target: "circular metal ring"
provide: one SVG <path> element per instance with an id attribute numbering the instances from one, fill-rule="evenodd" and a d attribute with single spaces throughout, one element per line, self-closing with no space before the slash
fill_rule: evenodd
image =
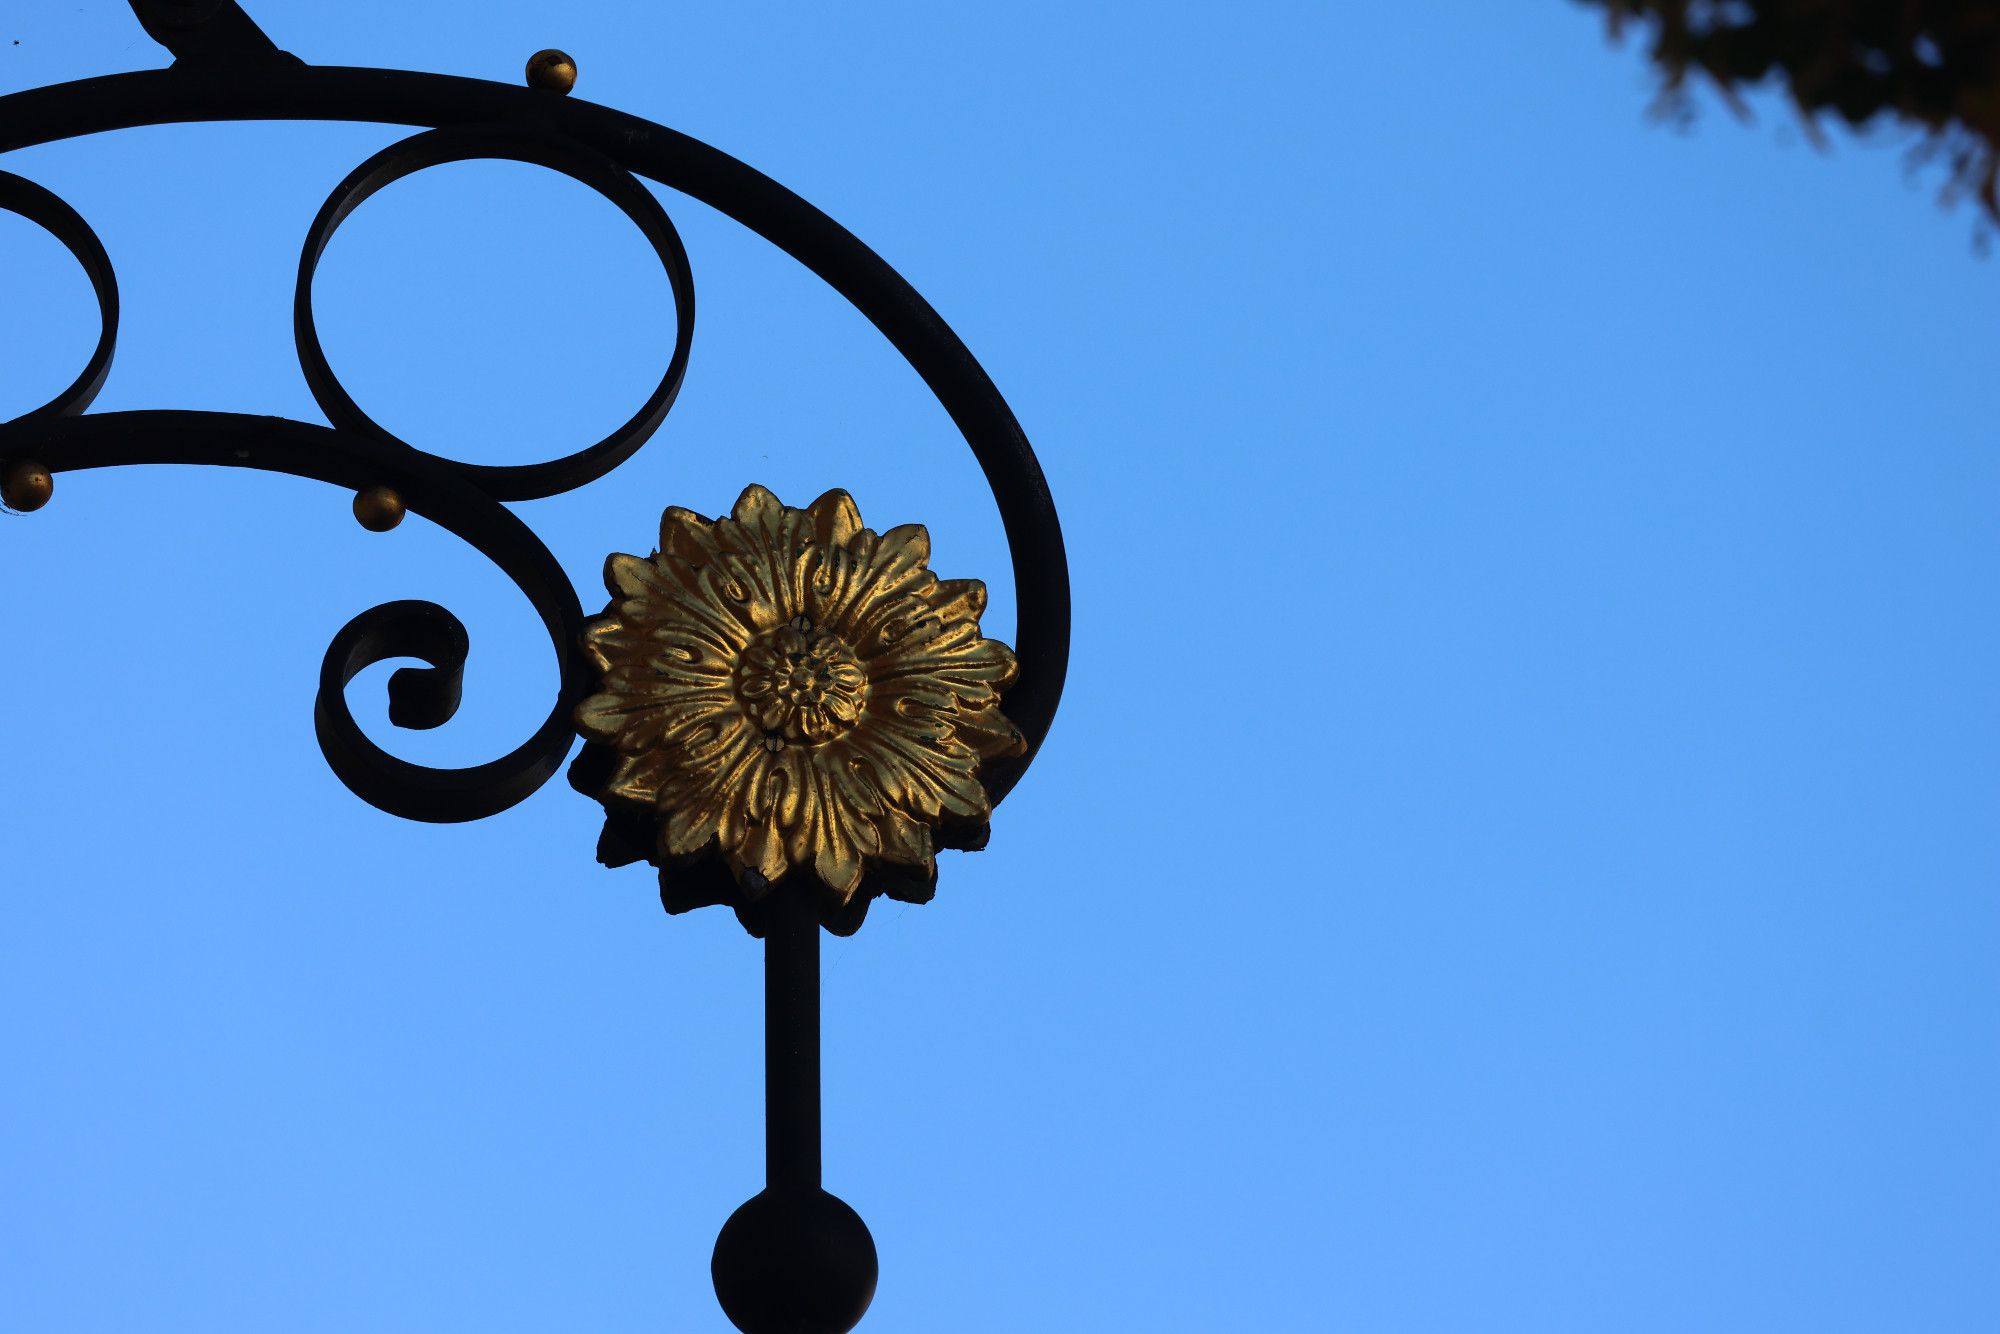
<path id="1" fill-rule="evenodd" d="M 82 414 L 94 400 L 108 376 L 114 353 L 119 320 L 119 299 L 115 274 L 103 244 L 81 216 L 56 194 L 25 178 L 0 170 L 0 207 L 40 226 L 66 247 L 84 270 L 94 290 L 100 313 L 100 335 L 93 353 L 75 381 L 45 405 L 12 420 L 21 421 Z"/>
<path id="2" fill-rule="evenodd" d="M 635 453 L 664 421 L 677 395 L 687 366 L 694 322 L 693 284 L 688 259 L 679 235 L 661 205 L 635 177 L 585 146 L 520 127 L 468 126 L 433 130 L 393 144 L 358 167 L 330 195 L 310 227 L 301 258 L 294 301 L 294 332 L 300 362 L 312 394 L 333 425 L 396 443 L 446 464 L 499 500 L 527 500 L 565 492 L 601 477 Z M 655 252 L 670 282 L 676 310 L 675 346 L 664 375 L 637 413 L 601 441 L 565 457 L 526 465 L 483 465 L 447 459 L 412 447 L 373 421 L 354 401 L 331 370 L 317 333 L 313 307 L 313 281 L 319 261 L 334 232 L 357 206 L 388 184 L 428 167 L 469 160 L 512 160 L 545 167 L 572 178 L 603 196 L 633 222 Z"/>

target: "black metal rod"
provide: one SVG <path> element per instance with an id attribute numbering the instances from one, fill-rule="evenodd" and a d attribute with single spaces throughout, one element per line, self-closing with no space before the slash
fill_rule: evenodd
<path id="1" fill-rule="evenodd" d="M 771 1190 L 819 1190 L 822 1179 L 820 1051 L 820 924 L 806 890 L 783 884 L 771 891 L 766 920 L 765 951 L 767 1187 Z"/>

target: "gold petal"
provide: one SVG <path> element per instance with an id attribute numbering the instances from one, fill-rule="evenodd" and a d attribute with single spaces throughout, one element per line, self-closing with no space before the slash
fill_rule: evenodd
<path id="1" fill-rule="evenodd" d="M 791 610 L 789 561 L 780 550 L 760 550 L 750 555 L 726 557 L 722 563 L 728 567 L 734 577 L 753 589 L 759 602 L 769 604 L 770 612 L 758 616 L 757 625 L 768 625 L 790 620 L 795 613 Z"/>
<path id="2" fill-rule="evenodd" d="M 662 840 L 665 850 L 672 855 L 683 856 L 698 852 L 717 835 L 721 821 L 720 811 L 714 802 L 704 802 L 697 805 L 678 807 L 670 812 L 662 832 Z"/>
<path id="3" fill-rule="evenodd" d="M 808 507 L 807 513 L 810 517 L 812 537 L 818 542 L 836 545 L 843 545 L 862 528 L 862 520 L 857 506 L 849 493 L 841 489 L 832 489 L 823 494 Z"/>
<path id="4" fill-rule="evenodd" d="M 672 797 L 675 803 L 662 836 L 667 852 L 680 856 L 699 851 L 713 837 L 732 847 L 741 839 L 743 828 L 741 806 L 742 775 L 756 753 L 738 730 L 726 739 L 718 757 L 701 766 L 705 771 L 699 786 L 674 784 L 663 785 L 662 799 Z"/>
<path id="5" fill-rule="evenodd" d="M 781 530 L 784 522 L 784 506 L 771 491 L 761 485 L 752 483 L 742 492 L 732 509 L 730 518 L 736 523 L 754 531 L 774 535 Z"/>
<path id="6" fill-rule="evenodd" d="M 582 639 L 585 654 L 600 671 L 608 670 L 617 659 L 637 651 L 643 637 L 629 628 L 624 621 L 614 616 L 603 616 L 587 622 Z"/>
<path id="7" fill-rule="evenodd" d="M 880 558 L 884 564 L 901 568 L 928 564 L 931 554 L 931 547 L 927 528 L 920 524 L 905 524 L 891 529 L 881 535 Z"/>
<path id="8" fill-rule="evenodd" d="M 748 743 L 748 727 L 740 715 L 723 711 L 692 713 L 686 721 L 693 726 L 675 727 L 672 733 L 679 740 L 685 762 L 695 765 L 718 766 L 735 757 L 736 749 Z"/>
<path id="9" fill-rule="evenodd" d="M 649 807 L 656 803 L 665 774 L 664 758 L 655 751 L 621 756 L 604 793 L 607 798 L 614 798 L 631 804 Z"/>
<path id="10" fill-rule="evenodd" d="M 658 682 L 651 694 L 664 721 L 729 714 L 735 704 L 735 696 L 730 690 L 697 688 L 692 685 Z"/>
<path id="11" fill-rule="evenodd" d="M 816 873 L 830 887 L 847 895 L 858 887 L 862 872 L 861 855 L 852 839 L 852 820 L 828 782 L 829 776 L 822 770 L 815 769 L 816 804 L 819 818 L 815 821 L 813 858 Z"/>
<path id="12" fill-rule="evenodd" d="M 940 627 L 920 594 L 934 580 L 927 570 L 906 577 L 906 589 L 892 595 L 877 595 L 859 600 L 851 624 L 851 639 L 861 657 L 871 659 L 893 654 L 905 654 L 935 637 Z"/>
<path id="13" fill-rule="evenodd" d="M 697 639 L 709 646 L 711 650 L 733 660 L 752 641 L 753 632 L 733 610 L 728 610 L 704 582 L 704 571 L 692 571 L 687 591 L 676 595 L 672 602 L 661 602 L 650 609 L 659 631 Z"/>
<path id="14" fill-rule="evenodd" d="M 934 848 L 930 829 L 892 808 L 879 817 L 877 823 L 882 835 L 882 857 L 888 860 L 931 868 L 934 864 Z"/>
<path id="15" fill-rule="evenodd" d="M 767 822 L 751 825 L 740 855 L 745 865 L 755 869 L 768 881 L 776 881 L 786 873 L 790 865 L 786 857 L 782 830 L 775 822 Z"/>
<path id="16" fill-rule="evenodd" d="M 963 696 L 969 693 L 982 699 L 997 689 L 1006 689 L 1018 676 L 1018 662 L 1011 650 L 996 640 L 981 640 L 974 644 L 943 652 L 933 651 L 931 646 L 919 645 L 907 651 L 892 651 L 876 657 L 871 666 L 871 677 L 879 689 L 886 683 L 926 678 L 951 687 Z"/>
<path id="17" fill-rule="evenodd" d="M 726 557 L 700 571 L 698 576 L 702 598 L 719 613 L 717 619 L 734 620 L 740 628 L 735 632 L 740 636 L 757 633 L 781 623 L 786 619 L 765 571 L 760 571 L 754 562 Z"/>
<path id="18" fill-rule="evenodd" d="M 663 627 L 648 637 L 643 645 L 645 664 L 660 674 L 691 681 L 727 681 L 733 675 L 735 654 L 717 645 L 705 635 L 673 627 Z"/>
<path id="19" fill-rule="evenodd" d="M 741 795 L 741 784 L 726 776 L 718 782 L 720 813 L 717 836 L 721 848 L 728 852 L 739 855 L 748 835 L 748 824 Z"/>
<path id="20" fill-rule="evenodd" d="M 910 732 L 901 727 L 883 726 L 871 729 L 867 739 L 875 748 L 878 776 L 889 785 L 889 794 L 909 811 L 927 816 L 948 812 L 966 816 L 984 815 L 989 808 L 984 791 L 973 775 L 971 752 L 942 734 Z M 955 746 L 962 753 L 955 757 L 948 748 Z"/>
<path id="21" fill-rule="evenodd" d="M 732 702 L 719 704 L 697 699 L 671 699 L 661 704 L 650 716 L 657 718 L 657 734 L 645 743 L 670 751 L 677 766 L 683 767 L 695 763 L 719 763 L 733 745 L 747 739 L 747 724 Z"/>
<path id="22" fill-rule="evenodd" d="M 655 555 L 652 561 L 660 579 L 671 590 L 669 595 L 677 605 L 688 596 L 698 593 L 698 571 L 719 558 L 720 552 L 705 552 L 697 559 L 689 559 L 676 552 L 663 550 Z"/>
<path id="23" fill-rule="evenodd" d="M 816 624 L 845 636 L 845 627 L 841 620 L 842 609 L 849 601 L 857 565 L 852 554 L 843 547 L 814 545 L 807 550 L 808 563 L 801 570 L 802 609 Z"/>
<path id="24" fill-rule="evenodd" d="M 888 678 L 877 684 L 873 699 L 908 716 L 914 708 L 946 713 L 956 709 L 958 697 L 949 684 L 929 675 L 911 675 L 903 678 Z"/>
<path id="25" fill-rule="evenodd" d="M 589 696 L 576 707 L 574 720 L 579 730 L 594 740 L 602 742 L 614 741 L 630 720 L 634 712 L 625 696 L 606 692 Z"/>
<path id="26" fill-rule="evenodd" d="M 948 799 L 945 805 L 946 809 L 962 816 L 983 818 L 991 814 L 991 801 L 985 789 L 972 772 L 954 772 L 947 790 Z"/>
<path id="27" fill-rule="evenodd" d="M 1026 751 L 1025 736 L 997 710 L 986 709 L 956 717 L 952 726 L 953 734 L 982 759 L 1018 755 Z"/>
<path id="28" fill-rule="evenodd" d="M 713 534 L 713 522 L 704 516 L 677 506 L 671 506 L 663 512 L 660 531 L 660 548 L 663 553 L 670 553 L 684 561 L 699 564 L 714 558 L 719 553 Z"/>
<path id="29" fill-rule="evenodd" d="M 858 853 L 865 857 L 879 855 L 883 847 L 882 837 L 874 820 L 851 808 L 843 806 L 841 816 L 848 839 L 852 842 Z"/>
<path id="30" fill-rule="evenodd" d="M 796 818 L 785 821 L 787 859 L 794 864 L 810 861 L 817 850 L 817 828 L 820 822 L 818 788 L 812 781 L 809 768 L 801 766 L 797 773 L 796 797 L 791 808 L 796 812 Z"/>
<path id="31" fill-rule="evenodd" d="M 849 897 L 858 886 L 862 872 L 862 861 L 851 845 L 830 843 L 822 846 L 814 858 L 815 871 L 828 886 Z"/>
<path id="32" fill-rule="evenodd" d="M 800 531 L 789 534 L 784 543 L 769 555 L 781 618 L 789 622 L 807 611 L 808 591 L 812 569 L 816 565 L 818 548 L 812 545 L 802 527 L 803 516 L 795 515 L 793 521 Z"/>
<path id="33" fill-rule="evenodd" d="M 987 606 L 988 597 L 985 582 L 975 579 L 941 580 L 929 591 L 927 598 L 939 619 L 946 624 L 970 622 L 976 626 Z"/>
<path id="34" fill-rule="evenodd" d="M 892 808 L 876 771 L 878 761 L 866 748 L 856 744 L 855 738 L 851 734 L 827 748 L 826 756 L 838 775 L 838 786 L 843 798 L 857 813 L 872 818 Z"/>
<path id="35" fill-rule="evenodd" d="M 759 770 L 753 772 L 747 795 L 747 806 L 753 818 L 768 821 L 785 830 L 796 828 L 806 819 L 806 789 L 803 753 L 798 747 L 784 747 Z"/>
<path id="36" fill-rule="evenodd" d="M 870 753 L 873 764 L 872 780 L 889 802 L 920 818 L 933 819 L 943 812 L 945 801 L 943 790 L 947 779 L 933 756 L 907 753 L 884 731 L 870 735 L 863 745 Z"/>
<path id="37" fill-rule="evenodd" d="M 652 561 L 624 554 L 614 554 L 607 559 L 604 572 L 604 578 L 608 591 L 615 597 L 634 599 L 660 598 L 670 596 L 672 590 Z"/>
<path id="38" fill-rule="evenodd" d="M 866 656 L 874 651 L 868 645 L 881 621 L 898 616 L 904 600 L 928 588 L 936 579 L 923 567 L 930 553 L 928 534 L 920 525 L 905 525 L 878 537 L 864 528 L 846 546 L 854 569 L 844 586 L 829 622 L 839 622 L 843 636 Z"/>

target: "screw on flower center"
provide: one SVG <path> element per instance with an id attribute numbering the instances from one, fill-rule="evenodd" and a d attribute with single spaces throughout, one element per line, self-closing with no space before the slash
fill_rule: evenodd
<path id="1" fill-rule="evenodd" d="M 800 616 L 756 640 L 744 651 L 736 689 L 746 713 L 766 732 L 768 749 L 780 749 L 783 742 L 818 744 L 848 731 L 857 721 L 868 692 L 868 677 L 849 646 L 840 637 L 816 628 L 808 617 Z"/>

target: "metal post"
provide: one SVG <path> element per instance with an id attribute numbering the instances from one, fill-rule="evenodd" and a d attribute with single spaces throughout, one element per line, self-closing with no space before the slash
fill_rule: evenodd
<path id="1" fill-rule="evenodd" d="M 821 925 L 813 882 L 797 877 L 768 890 L 758 905 L 765 945 L 767 1187 L 732 1214 L 718 1237 L 710 1268 L 719 1302 L 734 1324 L 747 1334 L 843 1334 L 860 1321 L 872 1298 L 879 1271 L 874 1243 L 864 1222 L 846 1203 L 822 1189 L 819 958 Z"/>
<path id="2" fill-rule="evenodd" d="M 773 1191 L 818 1190 L 822 1181 L 820 1030 L 820 924 L 806 893 L 795 885 L 782 885 L 770 891 L 765 942 L 767 1188 Z"/>

